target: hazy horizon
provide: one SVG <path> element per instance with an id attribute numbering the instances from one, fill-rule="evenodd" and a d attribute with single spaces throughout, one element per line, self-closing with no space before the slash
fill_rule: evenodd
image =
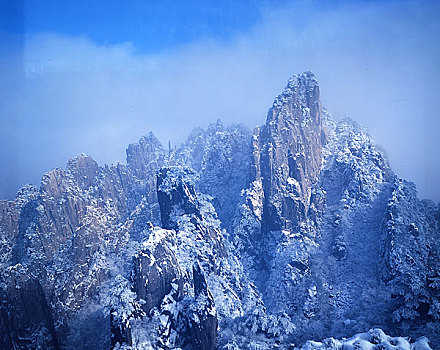
<path id="1" fill-rule="evenodd" d="M 0 51 L 1 88 L 0 109 L 2 128 L 0 132 L 0 161 L 3 166 L 0 176 L 0 199 L 13 198 L 20 187 L 26 183 L 38 184 L 42 174 L 56 167 L 65 167 L 69 158 L 82 153 L 88 153 L 101 164 L 125 162 L 125 148 L 151 130 L 166 146 L 169 139 L 174 146 L 183 140 L 194 127 L 204 127 L 220 118 L 225 124 L 242 123 L 250 127 L 263 124 L 273 100 L 283 89 L 289 77 L 307 70 L 314 72 L 320 82 L 322 102 L 336 120 L 350 117 L 369 130 L 388 155 L 392 168 L 398 176 L 416 183 L 420 197 L 440 201 L 440 186 L 437 180 L 440 169 L 440 161 L 436 154 L 440 147 L 440 44 L 439 3 L 434 1 L 316 1 L 280 2 L 246 1 L 239 4 L 229 1 L 219 4 L 191 1 L 186 9 L 172 1 L 164 1 L 165 5 L 133 3 L 125 13 L 113 3 L 104 8 L 92 4 L 89 15 L 84 15 L 87 2 L 72 3 L 55 19 L 58 7 L 54 3 L 39 5 L 34 1 L 15 3 L 3 12 L 9 15 L 0 37 L 5 42 Z M 102 21 L 94 24 L 93 19 L 98 13 Z"/>

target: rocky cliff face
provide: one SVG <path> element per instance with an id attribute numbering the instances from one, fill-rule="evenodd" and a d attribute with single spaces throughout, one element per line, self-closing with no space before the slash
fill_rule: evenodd
<path id="1" fill-rule="evenodd" d="M 272 107 L 269 111 L 266 123 L 261 129 L 258 136 L 260 153 L 259 157 L 260 163 L 255 178 L 261 178 L 264 192 L 264 204 L 262 221 L 263 229 L 266 232 L 285 229 L 298 232 L 302 223 L 306 223 L 313 203 L 312 188 L 319 176 L 322 160 L 322 149 L 326 139 L 326 130 L 323 124 L 318 82 L 310 72 L 290 79 L 284 92 L 276 98 Z"/>
<path id="2" fill-rule="evenodd" d="M 395 178 L 392 184 L 392 191 L 387 203 L 386 216 L 382 226 L 382 234 L 384 238 L 382 253 L 383 253 L 382 278 L 390 289 L 393 302 L 392 315 L 392 320 L 398 323 L 411 334 L 415 334 L 419 331 L 427 329 L 433 333 L 438 332 L 440 315 L 439 302 L 440 298 L 439 287 L 440 250 L 438 245 L 439 233 L 439 206 L 429 200 L 418 200 L 414 184 Z"/>
<path id="3" fill-rule="evenodd" d="M 321 105 L 317 80 L 310 72 L 292 77 L 269 111 L 266 124 L 251 132 L 239 125 L 226 127 L 219 121 L 206 130 L 196 129 L 182 145 L 166 151 L 152 133 L 127 148 L 127 165 L 99 166 L 90 156 L 79 156 L 69 161 L 66 169 L 56 169 L 44 175 L 40 187 L 24 186 L 13 201 L 0 201 L 0 349 L 23 349 L 129 348 L 136 349 L 290 349 L 303 344 L 305 349 L 338 348 L 346 346 L 369 349 L 373 346 L 430 349 L 426 337 L 412 344 L 403 338 L 387 336 L 375 327 L 415 339 L 426 334 L 434 348 L 440 344 L 440 244 L 440 207 L 432 202 L 418 199 L 414 185 L 397 178 L 393 173 L 383 152 L 363 129 L 348 119 L 335 124 Z M 340 341 L 331 339 L 355 335 Z M 306 341 L 312 339 L 327 339 L 322 342 Z"/>
<path id="4" fill-rule="evenodd" d="M 288 268 L 277 257 L 267 252 L 267 248 L 271 247 L 269 251 L 276 250 L 283 244 L 290 242 L 292 237 L 298 233 L 301 237 L 316 235 L 318 220 L 323 203 L 317 183 L 322 163 L 322 150 L 326 140 L 326 128 L 323 121 L 318 82 L 310 72 L 290 79 L 283 93 L 277 97 L 268 114 L 266 124 L 260 128 L 255 129 L 252 141 L 252 152 L 251 179 L 252 185 L 248 190 L 247 206 L 250 210 L 237 218 L 241 221 L 236 227 L 237 240 L 246 242 L 238 245 L 246 250 L 240 254 L 246 254 L 252 262 L 250 267 L 257 283 L 262 291 L 283 282 L 277 280 L 271 281 L 280 269 Z M 305 269 L 303 262 L 294 260 L 293 264 L 301 269 Z M 268 302 L 272 305 L 275 300 L 269 296 Z M 243 232 L 248 236 L 248 232 L 252 232 L 251 237 L 242 236 Z M 254 218 L 248 223 L 249 216 Z"/>
<path id="5" fill-rule="evenodd" d="M 250 141 L 251 133 L 247 128 L 241 125 L 224 126 L 220 119 L 214 124 L 210 125 L 207 130 L 197 129 L 192 132 L 185 143 L 181 147 L 172 150 L 169 163 L 181 166 L 189 166 L 199 174 L 200 178 L 197 184 L 200 191 L 213 197 L 212 201 L 223 227 L 231 230 L 235 212 L 240 199 L 240 193 L 249 186 L 251 179 L 250 169 L 251 163 L 251 146 Z"/>

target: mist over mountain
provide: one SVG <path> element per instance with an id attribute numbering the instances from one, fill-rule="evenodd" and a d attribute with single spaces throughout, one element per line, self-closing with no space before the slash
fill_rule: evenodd
<path id="1" fill-rule="evenodd" d="M 435 349 L 440 346 L 440 204 L 418 199 L 415 185 L 395 175 L 384 152 L 361 126 L 348 118 L 336 123 L 321 103 L 320 88 L 314 73 L 306 72 L 289 78 L 286 88 L 275 99 L 267 114 L 266 123 L 252 130 L 240 124 L 226 126 L 219 120 L 205 128 L 196 128 L 180 146 L 162 145 L 153 133 L 148 133 L 126 149 L 127 164 L 100 165 L 87 154 L 69 160 L 66 168 L 57 168 L 43 175 L 40 186 L 25 185 L 13 200 L 0 200 L 0 347 L 7 349 L 311 349 Z"/>
<path id="2" fill-rule="evenodd" d="M 4 165 L 0 175 L 0 199 L 13 199 L 19 187 L 27 183 L 38 184 L 42 173 L 65 164 L 67 158 L 86 152 L 102 165 L 125 161 L 125 148 L 151 129 L 163 144 L 179 145 L 195 127 L 204 127 L 220 117 L 226 125 L 239 121 L 252 128 L 265 122 L 265 111 L 291 72 L 310 70 L 319 76 L 322 92 L 321 99 L 337 121 L 351 116 L 373 134 L 377 143 L 385 148 L 394 171 L 399 176 L 416 183 L 420 197 L 440 201 L 440 188 L 437 184 L 440 162 L 435 150 L 440 149 L 440 84 L 440 46 L 437 39 L 440 35 L 440 3 L 435 0 L 370 1 L 366 0 L 267 1 L 261 0 L 186 1 L 164 0 L 158 2 L 134 0 L 123 4 L 116 1 L 101 3 L 82 0 L 53 1 L 3 0 L 0 15 L 0 124 L 0 162 Z M 8 21 L 13 23 L 3 32 Z M 178 123 L 180 128 L 169 128 Z"/>

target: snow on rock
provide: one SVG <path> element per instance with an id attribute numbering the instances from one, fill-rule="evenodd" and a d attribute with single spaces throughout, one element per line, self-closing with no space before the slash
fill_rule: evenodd
<path id="1" fill-rule="evenodd" d="M 407 338 L 397 337 L 392 337 L 385 334 L 381 329 L 376 328 L 368 331 L 368 332 L 357 334 L 351 338 L 339 340 L 332 338 L 328 338 L 321 342 L 313 341 L 307 341 L 306 344 L 301 347 L 301 350 L 321 350 L 356 349 L 363 350 L 384 349 L 407 350 L 431 350 L 426 337 L 422 337 L 411 343 Z"/>
<path id="2" fill-rule="evenodd" d="M 311 72 L 307 72 L 291 78 L 268 112 L 266 123 L 251 132 L 241 125 L 224 126 L 220 120 L 206 128 L 194 130 L 183 144 L 165 149 L 151 132 L 127 148 L 127 165 L 100 166 L 90 156 L 81 155 L 70 160 L 65 169 L 59 168 L 44 174 L 40 186 L 24 185 L 13 201 L 0 201 L 0 314 L 0 348 L 95 349 L 292 349 L 302 345 L 302 349 L 426 349 L 440 347 L 440 206 L 428 200 L 418 200 L 415 186 L 393 175 L 384 152 L 367 132 L 350 119 L 334 123 L 330 115 L 321 105 L 318 81 Z M 404 336 L 391 337 L 383 332 Z M 309 339 L 327 339 L 320 342 Z"/>

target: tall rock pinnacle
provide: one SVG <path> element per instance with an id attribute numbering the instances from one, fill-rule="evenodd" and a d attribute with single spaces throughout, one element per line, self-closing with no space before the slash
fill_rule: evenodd
<path id="1" fill-rule="evenodd" d="M 321 151 L 326 139 L 326 131 L 322 124 L 322 114 L 318 82 L 312 73 L 308 72 L 291 78 L 282 94 L 277 97 L 268 113 L 266 124 L 261 129 L 258 136 L 260 152 L 259 163 L 260 173 L 255 175 L 262 177 L 265 200 L 263 219 L 263 231 L 278 230 L 285 228 L 296 230 L 300 221 L 307 217 L 311 200 L 311 194 L 312 186 L 319 176 L 322 158 Z"/>

